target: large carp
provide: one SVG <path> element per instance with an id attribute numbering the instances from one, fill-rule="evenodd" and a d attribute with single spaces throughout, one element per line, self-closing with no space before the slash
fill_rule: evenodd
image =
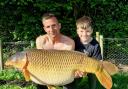
<path id="1" fill-rule="evenodd" d="M 34 49 L 30 49 L 25 51 L 19 52 L 13 55 L 6 61 L 5 65 L 10 65 L 21 70 L 23 73 L 26 80 L 27 81 L 31 79 L 33 81 L 38 84 L 47 85 L 49 89 L 52 89 L 49 87 L 54 86 L 56 86 L 65 85 L 72 82 L 74 80 L 75 76 L 75 71 L 77 70 L 88 73 L 92 73 L 95 74 L 101 84 L 107 89 L 111 89 L 112 85 L 112 80 L 110 75 L 108 72 L 109 69 L 106 70 L 102 65 L 101 61 L 99 61 L 93 58 L 87 56 L 83 53 L 74 51 L 60 50 L 50 50 Z M 111 63 L 110 64 L 111 66 Z"/>

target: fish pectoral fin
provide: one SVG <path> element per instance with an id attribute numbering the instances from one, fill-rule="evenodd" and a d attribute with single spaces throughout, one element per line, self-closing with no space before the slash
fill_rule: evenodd
<path id="1" fill-rule="evenodd" d="M 29 63 L 27 54 L 27 52 L 25 57 L 27 57 L 22 61 L 26 63 L 25 64 L 22 69 L 22 71 L 26 81 L 29 81 L 30 79 L 30 74 L 28 70 L 27 71 L 27 67 Z"/>
<path id="2" fill-rule="evenodd" d="M 48 89 L 56 89 L 56 87 L 55 86 L 47 85 Z"/>
<path id="3" fill-rule="evenodd" d="M 105 71 L 107 70 L 101 69 L 100 70 L 96 72 L 96 76 L 101 84 L 107 89 L 111 89 L 112 85 L 112 81 L 111 76 Z"/>
<path id="4" fill-rule="evenodd" d="M 103 66 L 106 71 L 111 75 L 113 75 L 119 72 L 119 71 L 118 67 L 114 64 L 110 62 L 106 61 L 103 61 Z"/>
<path id="5" fill-rule="evenodd" d="M 30 79 L 30 74 L 28 70 L 26 69 L 22 69 L 22 72 L 24 76 L 26 81 L 29 81 Z"/>

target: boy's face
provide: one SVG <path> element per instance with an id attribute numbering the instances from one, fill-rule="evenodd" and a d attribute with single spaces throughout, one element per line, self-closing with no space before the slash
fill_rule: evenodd
<path id="1" fill-rule="evenodd" d="M 77 26 L 77 33 L 79 37 L 82 42 L 87 42 L 91 39 L 91 35 L 93 32 L 92 28 L 89 26 L 89 27 L 85 29 L 81 27 Z"/>

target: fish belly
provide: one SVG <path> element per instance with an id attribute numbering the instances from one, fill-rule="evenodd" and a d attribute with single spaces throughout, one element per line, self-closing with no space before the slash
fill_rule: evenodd
<path id="1" fill-rule="evenodd" d="M 74 79 L 74 73 L 72 69 L 72 71 L 60 69 L 58 71 L 57 68 L 49 69 L 47 69 L 47 68 L 43 70 L 44 69 L 36 68 L 35 70 L 33 69 L 29 69 L 30 74 L 31 76 L 31 80 L 35 82 L 36 83 L 43 85 L 65 85 L 71 83 Z"/>

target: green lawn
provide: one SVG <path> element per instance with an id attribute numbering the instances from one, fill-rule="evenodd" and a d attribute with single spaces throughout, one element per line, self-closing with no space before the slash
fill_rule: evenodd
<path id="1" fill-rule="evenodd" d="M 12 69 L 8 70 L 6 70 L 0 71 L 0 89 L 36 89 L 36 84 L 32 82 L 25 82 L 24 79 L 23 75 L 20 73 Z M 128 89 L 128 73 L 126 72 L 119 72 L 119 73 L 112 76 L 113 81 L 113 85 L 112 89 Z M 84 77 L 81 82 L 77 83 L 76 89 L 89 89 L 88 86 L 88 82 L 87 77 Z M 97 88 L 95 89 L 105 89 L 100 85 L 99 81 L 97 84 Z M 62 88 L 57 88 L 60 89 Z"/>

